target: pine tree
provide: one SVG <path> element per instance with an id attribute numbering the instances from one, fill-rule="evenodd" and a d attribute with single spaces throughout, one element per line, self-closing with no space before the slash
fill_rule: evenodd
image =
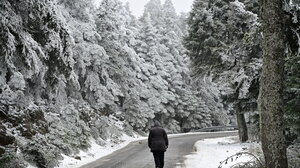
<path id="1" fill-rule="evenodd" d="M 299 121 L 300 115 L 299 116 L 300 106 L 299 104 L 300 100 L 300 91 L 299 93 L 300 87 L 300 75 L 299 77 L 300 71 L 300 63 L 299 65 L 300 60 L 299 55 L 292 55 L 287 58 L 286 66 L 286 70 L 288 75 L 285 86 L 286 86 L 286 93 L 287 97 L 285 101 L 285 116 L 287 120 L 287 123 L 290 129 L 290 134 L 292 134 L 291 137 L 286 137 L 290 144 L 291 143 L 297 138 L 299 139 L 300 137 L 300 129 L 299 124 L 300 126 L 300 119 Z"/>
<path id="2" fill-rule="evenodd" d="M 171 32 L 175 32 L 176 36 L 180 37 L 184 34 L 183 33 L 179 27 L 179 20 L 175 10 L 174 6 L 172 2 L 172 0 L 166 0 L 164 4 L 163 3 L 162 14 L 162 18 L 163 22 L 161 23 L 164 28 L 165 28 L 165 32 L 164 34 L 170 33 Z"/>
<path id="3" fill-rule="evenodd" d="M 159 106 L 162 112 L 156 112 L 155 116 L 167 124 L 167 127 L 173 131 L 180 130 L 179 126 L 184 126 L 186 130 L 201 128 L 205 126 L 210 125 L 208 111 L 204 110 L 200 107 L 204 105 L 203 100 L 196 97 L 197 93 L 194 94 L 195 88 L 189 86 L 191 83 L 190 73 L 188 68 L 189 64 L 189 60 L 185 53 L 185 49 L 182 44 L 181 41 L 183 33 L 179 28 L 180 24 L 172 2 L 168 0 L 164 4 L 160 12 L 162 13 L 161 20 L 151 19 L 159 11 L 153 12 L 149 12 L 147 16 L 145 13 L 141 21 L 145 24 L 150 21 L 153 28 L 152 34 L 155 34 L 155 36 L 149 34 L 152 43 L 147 42 L 146 47 L 152 46 L 156 46 L 150 49 L 148 54 L 144 52 L 144 55 L 148 55 L 154 52 L 155 57 L 151 57 L 145 61 L 154 62 L 158 73 L 161 77 L 160 82 L 161 80 L 163 86 L 160 91 L 161 95 L 157 97 L 161 103 Z M 145 6 L 145 11 L 152 11 L 152 6 Z M 198 104 L 190 102 L 193 100 L 199 100 Z M 194 119 L 193 123 L 190 119 Z M 200 117 L 205 116 L 207 117 Z"/>
<path id="4" fill-rule="evenodd" d="M 143 20 L 144 18 L 148 17 L 148 13 L 150 16 L 151 21 L 152 19 L 152 24 L 155 26 L 160 24 L 161 22 L 162 24 L 162 15 L 163 17 L 162 11 L 162 7 L 161 0 L 150 0 L 145 6 L 143 15 L 141 19 Z"/>
<path id="5" fill-rule="evenodd" d="M 211 75 L 215 83 L 218 83 L 222 98 L 225 104 L 234 104 L 234 109 L 236 113 L 239 125 L 240 141 L 247 141 L 247 129 L 243 112 L 249 99 L 248 96 L 250 83 L 258 78 L 259 65 L 260 61 L 260 52 L 257 27 L 257 16 L 251 12 L 245 10 L 244 4 L 238 1 L 231 2 L 221 1 L 220 0 L 214 1 L 209 0 L 203 1 L 194 1 L 192 10 L 188 19 L 188 34 L 185 39 L 185 45 L 192 63 L 193 72 L 199 77 L 206 78 Z M 231 97 L 231 101 L 227 98 Z"/>
<path id="6" fill-rule="evenodd" d="M 299 55 L 300 50 L 299 35 L 300 34 L 299 29 L 299 19 L 295 16 L 299 15 L 300 11 L 298 7 L 300 3 L 300 1 L 292 1 L 292 3 L 286 3 L 284 7 L 286 12 L 290 15 L 291 20 L 289 22 L 290 31 L 287 35 L 289 40 L 288 39 L 289 47 L 289 53 L 286 60 L 285 71 L 286 71 L 285 84 L 285 92 L 286 96 L 285 103 L 285 118 L 286 118 L 289 131 L 289 136 L 288 134 L 287 140 L 290 144 L 295 142 L 299 142 L 300 136 L 299 117 L 300 117 L 298 112 L 300 109 L 299 103 L 300 99 L 300 91 L 299 93 L 300 85 L 299 83 L 300 79 L 299 72 L 300 68 L 299 63 L 300 60 Z"/>
<path id="7" fill-rule="evenodd" d="M 93 4 L 93 0 L 79 0 L 75 1 L 69 0 L 58 0 L 59 5 L 60 4 L 63 4 L 65 8 L 69 10 L 70 11 L 68 11 L 71 16 L 76 18 L 79 19 L 84 22 L 88 22 L 92 20 L 92 16 L 90 12 L 94 10 Z"/>

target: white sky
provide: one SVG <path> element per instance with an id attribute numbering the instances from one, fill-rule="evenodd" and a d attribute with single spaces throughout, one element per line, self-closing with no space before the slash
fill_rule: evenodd
<path id="1" fill-rule="evenodd" d="M 127 2 L 129 2 L 130 6 L 130 10 L 133 12 L 131 13 L 137 17 L 141 16 L 143 12 L 144 8 L 144 5 L 150 0 L 119 0 L 121 1 L 125 4 Z M 192 4 L 194 0 L 172 0 L 177 13 L 178 14 L 182 12 L 189 12 L 191 9 Z M 96 0 L 97 3 L 101 2 L 101 0 Z M 161 0 L 162 4 L 166 1 L 165 0 Z"/>

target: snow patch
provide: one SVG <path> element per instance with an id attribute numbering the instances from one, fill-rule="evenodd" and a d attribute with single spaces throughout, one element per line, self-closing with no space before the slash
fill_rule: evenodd
<path id="1" fill-rule="evenodd" d="M 198 168 L 200 164 L 206 168 L 216 168 L 220 165 L 220 161 L 221 162 L 228 158 L 228 157 L 240 152 L 247 152 L 249 148 L 253 145 L 257 145 L 258 147 L 258 144 L 248 143 L 240 143 L 239 144 L 238 139 L 236 136 L 221 138 L 211 139 L 206 139 L 198 141 L 195 144 L 195 152 L 189 155 L 185 156 L 186 160 L 184 162 L 186 168 Z M 236 160 L 234 159 L 233 161 L 229 160 L 227 164 L 223 164 L 221 168 L 228 168 L 236 164 L 237 163 L 250 161 L 250 160 L 254 158 L 247 156 L 241 156 Z"/>

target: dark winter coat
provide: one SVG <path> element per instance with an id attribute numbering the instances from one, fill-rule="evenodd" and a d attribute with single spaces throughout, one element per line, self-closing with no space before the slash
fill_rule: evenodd
<path id="1" fill-rule="evenodd" d="M 168 146 L 168 140 L 166 132 L 163 128 L 156 124 L 153 128 L 151 128 L 149 133 L 148 140 L 148 145 L 151 150 L 151 152 L 156 151 L 163 151 L 165 152 Z"/>

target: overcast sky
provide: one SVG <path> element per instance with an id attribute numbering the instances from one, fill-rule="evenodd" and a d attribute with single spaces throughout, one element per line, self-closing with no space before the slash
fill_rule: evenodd
<path id="1" fill-rule="evenodd" d="M 144 8 L 144 5 L 150 0 L 119 0 L 121 1 L 125 4 L 127 2 L 129 2 L 131 11 L 133 12 L 131 13 L 137 17 L 141 16 L 143 12 Z M 181 12 L 189 12 L 191 8 L 192 4 L 194 0 L 172 0 L 172 1 L 178 15 Z M 98 3 L 102 1 L 100 0 L 96 0 Z M 162 4 L 163 4 L 165 0 L 161 0 Z"/>

